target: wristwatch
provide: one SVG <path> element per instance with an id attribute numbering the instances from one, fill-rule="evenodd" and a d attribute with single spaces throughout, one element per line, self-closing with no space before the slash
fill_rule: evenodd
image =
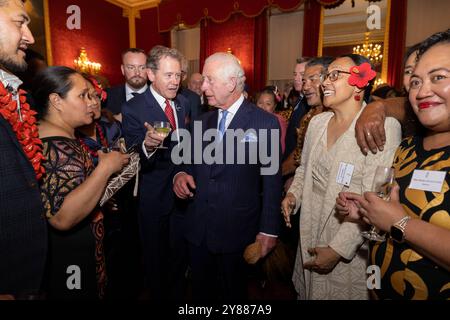
<path id="1" fill-rule="evenodd" d="M 405 216 L 393 225 L 391 226 L 390 231 L 390 235 L 392 239 L 399 243 L 403 243 L 405 240 L 405 230 L 407 223 L 411 218 L 410 216 Z"/>

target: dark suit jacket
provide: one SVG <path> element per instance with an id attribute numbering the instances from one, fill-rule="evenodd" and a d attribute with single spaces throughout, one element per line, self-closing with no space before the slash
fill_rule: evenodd
<path id="1" fill-rule="evenodd" d="M 121 85 L 106 89 L 107 95 L 107 99 L 105 103 L 105 107 L 114 114 L 118 114 L 122 112 L 121 111 L 122 106 L 126 101 L 126 97 L 125 84 Z"/>
<path id="2" fill-rule="evenodd" d="M 197 164 L 187 165 L 184 169 L 195 178 L 196 188 L 194 198 L 190 200 L 190 204 L 185 218 L 187 240 L 196 245 L 200 245 L 204 239 L 210 251 L 217 253 L 230 253 L 242 251 L 249 244 L 254 242 L 256 235 L 260 232 L 277 235 L 281 226 L 280 204 L 281 200 L 281 180 L 279 162 L 274 175 L 261 175 L 260 169 L 265 166 L 258 155 L 256 164 L 250 164 L 248 160 L 250 144 L 255 143 L 259 144 L 261 138 L 257 133 L 259 129 L 280 129 L 277 118 L 252 104 L 244 100 L 229 126 L 227 130 L 240 128 L 244 130 L 255 129 L 259 142 L 252 142 L 234 141 L 233 145 L 235 151 L 238 144 L 243 144 L 246 151 L 246 164 L 236 164 L 236 151 L 234 156 L 235 164 Z M 218 109 L 204 114 L 197 120 L 201 122 L 203 132 L 208 129 L 217 129 Z M 278 146 L 277 151 L 278 161 L 281 161 L 281 147 Z M 210 143 L 203 141 L 203 150 Z M 194 128 L 192 141 L 194 142 L 196 133 Z M 225 135 L 223 141 L 225 145 L 227 140 Z M 269 142 L 267 150 L 271 150 Z"/>
<path id="3" fill-rule="evenodd" d="M 0 250 L 0 294 L 10 293 L 19 295 L 39 291 L 44 271 L 47 249 L 47 222 L 43 214 L 43 208 L 38 184 L 36 180 L 34 171 L 17 140 L 15 135 L 9 123 L 0 116 Z"/>
<path id="4" fill-rule="evenodd" d="M 284 156 L 285 160 L 294 150 L 297 144 L 297 133 L 296 129 L 299 127 L 299 123 L 302 117 L 308 112 L 310 108 L 307 103 L 305 96 L 299 101 L 298 109 L 294 110 L 290 117 L 289 122 L 286 133 L 285 151 Z"/>
<path id="5" fill-rule="evenodd" d="M 177 93 L 182 95 L 187 99 L 188 103 L 186 106 L 186 111 L 185 109 L 186 115 L 190 121 L 197 118 L 201 113 L 201 101 L 200 96 L 188 88 L 181 87 Z"/>
<path id="6" fill-rule="evenodd" d="M 144 211 L 149 215 L 148 218 L 153 218 L 169 214 L 173 207 L 174 194 L 172 190 L 172 181 L 175 170 L 175 166 L 171 160 L 171 152 L 176 143 L 171 141 L 171 137 L 174 132 L 164 140 L 164 144 L 168 149 L 158 149 L 153 156 L 148 159 L 143 155 L 142 146 L 145 136 L 147 130 L 144 126 L 144 121 L 150 124 L 154 121 L 169 121 L 149 89 L 148 90 L 132 99 L 123 105 L 122 112 L 122 122 L 124 135 L 128 148 L 136 144 L 141 153 L 141 166 L 139 186 L 140 198 L 140 212 Z M 184 120 L 185 118 L 184 106 L 187 102 L 183 96 L 178 95 L 175 101 L 177 112 L 178 128 L 185 128 Z"/>

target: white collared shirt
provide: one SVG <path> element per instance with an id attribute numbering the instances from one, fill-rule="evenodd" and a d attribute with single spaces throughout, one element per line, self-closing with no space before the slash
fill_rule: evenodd
<path id="1" fill-rule="evenodd" d="M 238 100 L 237 100 L 225 111 L 228 111 L 227 117 L 225 123 L 225 130 L 226 130 L 236 114 L 242 104 L 244 100 L 244 95 L 243 97 L 242 93 Z M 219 113 L 217 121 L 217 129 L 219 128 L 219 124 L 223 114 L 223 110 L 220 110 Z"/>
<path id="2" fill-rule="evenodd" d="M 165 98 L 155 91 L 152 85 L 150 85 L 150 90 L 152 94 L 161 108 L 164 113 L 165 113 L 166 103 L 165 104 L 166 99 L 167 98 Z M 179 126 L 177 112 L 173 101 L 168 99 L 173 111 L 177 129 L 180 127 Z M 147 158 L 149 158 L 155 153 L 157 149 L 150 154 L 148 154 L 143 141 L 142 148 L 144 153 Z M 176 129 L 176 133 L 178 142 L 180 141 L 179 133 Z M 170 137 L 165 138 L 170 140 Z M 152 125 L 152 123 L 149 124 Z"/>
<path id="3" fill-rule="evenodd" d="M 147 90 L 148 86 L 147 84 L 143 85 L 145 86 L 138 90 L 132 89 L 126 82 L 125 87 L 126 97 L 126 101 L 128 101 L 132 99 L 134 97 L 132 93 L 136 92 L 137 93 L 141 94 L 145 92 Z"/>

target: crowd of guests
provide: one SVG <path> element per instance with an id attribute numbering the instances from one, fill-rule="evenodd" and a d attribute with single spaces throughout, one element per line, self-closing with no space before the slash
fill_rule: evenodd
<path id="1" fill-rule="evenodd" d="M 195 73 L 187 80 L 187 59 L 177 50 L 156 45 L 148 54 L 134 47 L 123 52 L 121 70 L 126 83 L 109 89 L 96 77 L 80 73 L 68 67 L 31 63 L 33 77 L 27 79 L 28 95 L 18 89 L 23 82 L 14 74 L 26 72 L 25 49 L 34 42 L 22 0 L 0 1 L 0 176 L 0 299 L 130 299 L 147 298 L 155 300 L 173 299 L 213 300 L 248 299 L 249 264 L 266 265 L 264 278 L 270 278 L 271 266 L 282 264 L 299 299 L 450 299 L 450 229 L 449 198 L 450 116 L 450 30 L 437 33 L 408 50 L 404 62 L 404 95 L 388 87 L 372 88 L 376 74 L 368 58 L 353 54 L 336 57 L 303 57 L 295 62 L 293 87 L 281 93 L 271 85 L 256 93 L 253 103 L 246 95 L 245 74 L 239 60 L 230 53 L 215 53 L 206 59 L 201 74 Z M 140 171 L 103 205 L 98 204 L 109 181 L 129 164 L 131 152 L 140 155 Z M 379 166 L 395 169 L 395 184 L 383 200 L 371 188 Z M 210 151 L 209 144 L 195 145 L 196 135 L 205 136 L 210 128 L 214 130 L 215 154 L 233 158 L 233 163 L 198 161 L 197 156 Z M 191 130 L 192 152 L 180 165 L 172 156 L 184 140 L 183 130 Z M 361 232 L 373 226 L 387 234 L 386 241 L 365 241 Z M 380 268 L 380 284 L 369 287 L 366 273 L 369 264 Z M 155 126 L 158 121 L 170 124 L 170 133 L 162 134 Z M 241 139 L 235 139 L 230 133 L 239 128 L 245 132 Z M 243 164 L 236 151 L 244 149 L 248 153 Z M 266 159 L 277 159 L 275 171 L 270 171 L 272 163 Z M 12 21 L 17 16 L 24 18 L 20 25 Z M 282 249 L 288 258 L 279 260 Z"/>

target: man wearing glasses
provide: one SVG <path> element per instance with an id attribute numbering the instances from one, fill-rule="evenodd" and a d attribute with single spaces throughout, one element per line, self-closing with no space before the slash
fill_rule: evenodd
<path id="1" fill-rule="evenodd" d="M 106 108 L 115 115 L 120 114 L 122 105 L 133 98 L 137 95 L 143 93 L 148 87 L 147 83 L 146 62 L 147 57 L 144 50 L 136 48 L 129 48 L 122 53 L 122 61 L 121 70 L 126 81 L 124 84 L 111 88 L 107 90 L 108 97 L 106 103 Z"/>

